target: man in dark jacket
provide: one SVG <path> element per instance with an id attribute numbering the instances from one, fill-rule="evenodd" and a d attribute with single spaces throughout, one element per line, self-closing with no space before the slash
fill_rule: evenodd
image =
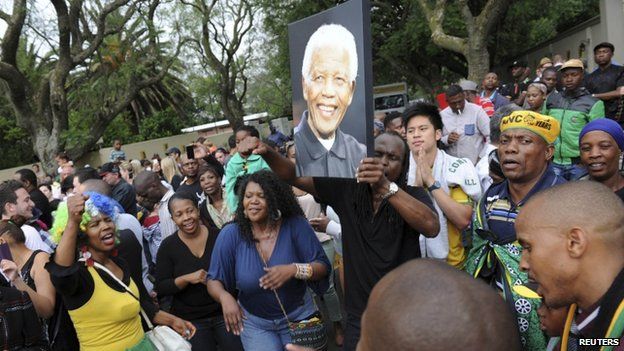
<path id="1" fill-rule="evenodd" d="M 605 116 L 604 103 L 593 96 L 583 85 L 584 69 L 582 61 L 578 59 L 571 59 L 564 63 L 560 70 L 564 87 L 562 92 L 549 95 L 545 105 L 544 113 L 557 119 L 561 126 L 560 136 L 555 144 L 555 152 L 553 161 L 555 173 L 569 180 L 577 179 L 584 173 L 583 168 L 579 165 L 580 161 L 579 144 L 578 144 L 580 132 L 585 125 L 591 121 Z"/>
<path id="2" fill-rule="evenodd" d="M 112 198 L 121 204 L 125 212 L 137 217 L 136 195 L 133 186 L 129 184 L 123 179 L 121 178 L 119 168 L 115 163 L 105 163 L 101 168 L 100 175 L 105 182 L 111 186 L 112 190 Z"/>
<path id="3" fill-rule="evenodd" d="M 597 69 L 586 77 L 586 88 L 597 98 L 603 101 L 605 107 L 606 117 L 618 121 L 620 125 L 624 124 L 624 67 L 612 63 L 612 59 L 614 52 L 614 45 L 607 42 L 597 44 L 594 50 L 594 60 L 598 67 Z"/>

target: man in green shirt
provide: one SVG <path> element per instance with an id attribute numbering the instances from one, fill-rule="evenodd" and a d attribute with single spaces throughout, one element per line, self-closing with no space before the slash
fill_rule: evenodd
<path id="1" fill-rule="evenodd" d="M 234 156 L 231 157 L 227 164 L 225 172 L 225 183 L 226 199 L 228 207 L 234 211 L 237 207 L 238 203 L 237 192 L 237 185 L 239 181 L 243 176 L 257 172 L 264 169 L 269 170 L 271 169 L 261 156 L 253 154 L 246 157 L 237 152 Z M 235 136 L 237 145 L 244 139 L 249 136 L 259 138 L 259 132 L 254 126 L 241 126 L 236 131 Z"/>
<path id="2" fill-rule="evenodd" d="M 572 59 L 565 62 L 560 70 L 562 77 L 564 88 L 562 92 L 552 93 L 547 99 L 544 110 L 544 114 L 550 115 L 558 120 L 561 126 L 560 135 L 555 144 L 555 152 L 553 160 L 554 169 L 556 174 L 563 177 L 567 180 L 576 180 L 585 172 L 580 164 L 579 135 L 584 126 L 591 121 L 606 116 L 603 102 L 593 96 L 584 86 L 584 67 L 582 61 L 578 59 Z"/>

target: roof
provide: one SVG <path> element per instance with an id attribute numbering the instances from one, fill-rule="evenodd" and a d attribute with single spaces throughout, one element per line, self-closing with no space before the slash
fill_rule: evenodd
<path id="1" fill-rule="evenodd" d="M 199 131 L 208 130 L 220 127 L 226 127 L 230 124 L 228 120 L 219 120 L 221 121 L 216 121 L 204 124 L 186 128 L 180 130 L 185 133 L 195 132 Z M 258 113 L 244 116 L 243 119 L 244 123 L 246 124 L 251 121 L 258 120 L 268 117 L 267 111 L 262 113 Z"/>

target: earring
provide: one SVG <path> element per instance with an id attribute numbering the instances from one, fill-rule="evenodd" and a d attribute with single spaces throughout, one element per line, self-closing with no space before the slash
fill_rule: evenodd
<path id="1" fill-rule="evenodd" d="M 90 253 L 85 245 L 80 248 L 81 253 L 80 255 L 85 261 L 86 266 L 91 267 L 95 266 L 94 265 L 94 261 L 93 261 L 91 253 Z"/>
<path id="2" fill-rule="evenodd" d="M 275 221 L 279 220 L 281 218 L 282 214 L 280 210 L 278 208 L 273 215 L 271 217 L 272 220 Z"/>

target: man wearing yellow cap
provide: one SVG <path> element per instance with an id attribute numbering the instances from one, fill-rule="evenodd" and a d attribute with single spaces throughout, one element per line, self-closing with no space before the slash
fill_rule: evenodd
<path id="1" fill-rule="evenodd" d="M 594 97 L 584 86 L 584 65 L 580 59 L 572 59 L 565 62 L 560 70 L 564 87 L 563 91 L 549 95 L 545 103 L 544 113 L 557 119 L 562 127 L 559 139 L 555 145 L 555 150 L 553 162 L 555 172 L 568 180 L 575 180 L 585 173 L 580 163 L 579 142 L 579 135 L 584 126 L 591 121 L 606 116 L 603 102 Z"/>
<path id="2" fill-rule="evenodd" d="M 476 277 L 484 279 L 499 289 L 509 304 L 515 310 L 524 350 L 545 350 L 546 339 L 539 327 L 539 318 L 536 311 L 540 303 L 539 299 L 532 299 L 520 296 L 513 290 L 513 286 L 527 284 L 527 275 L 519 270 L 521 247 L 516 240 L 514 222 L 521 208 L 527 200 L 537 193 L 565 181 L 562 177 L 556 175 L 550 162 L 554 152 L 554 144 L 560 131 L 560 123 L 554 118 L 530 111 L 516 111 L 502 119 L 500 125 L 501 133 L 498 154 L 502 170 L 506 179 L 502 182 L 491 186 L 480 200 L 477 207 L 477 214 L 473 224 L 472 246 L 466 262 L 466 271 Z"/>

